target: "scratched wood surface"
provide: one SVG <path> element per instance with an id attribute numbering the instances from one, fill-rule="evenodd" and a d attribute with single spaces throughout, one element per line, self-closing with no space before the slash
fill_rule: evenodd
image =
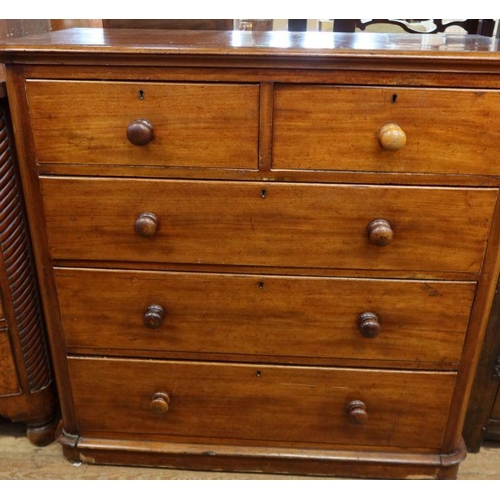
<path id="1" fill-rule="evenodd" d="M 54 443 L 44 448 L 36 448 L 26 438 L 24 424 L 15 424 L 0 419 L 0 480 L 30 479 L 65 480 L 118 480 L 125 479 L 148 480 L 316 480 L 317 478 L 309 476 L 240 473 L 206 472 L 152 468 L 112 466 L 97 466 L 86 464 L 76 466 L 64 459 L 59 443 Z M 487 443 L 477 454 L 469 454 L 459 469 L 458 480 L 500 480 L 500 443 Z M 340 478 L 320 478 L 324 480 Z"/>

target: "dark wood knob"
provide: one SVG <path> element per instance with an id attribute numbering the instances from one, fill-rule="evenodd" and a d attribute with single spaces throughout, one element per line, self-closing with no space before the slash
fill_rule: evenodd
<path id="1" fill-rule="evenodd" d="M 378 336 L 381 328 L 377 315 L 373 313 L 369 312 L 365 312 L 360 315 L 358 319 L 358 326 L 361 333 L 364 337 L 369 338 L 374 338 Z"/>
<path id="2" fill-rule="evenodd" d="M 383 126 L 379 131 L 379 139 L 381 144 L 383 148 L 389 151 L 396 151 L 404 147 L 406 143 L 406 135 L 402 128 L 396 124 L 390 123 Z"/>
<path id="3" fill-rule="evenodd" d="M 142 213 L 135 222 L 134 229 L 137 235 L 142 237 L 147 238 L 154 236 L 157 230 L 159 223 L 159 221 L 156 215 L 152 213 Z"/>
<path id="4" fill-rule="evenodd" d="M 160 305 L 152 304 L 145 310 L 143 321 L 145 326 L 151 329 L 159 328 L 162 324 L 165 314 L 164 308 Z"/>
<path id="5" fill-rule="evenodd" d="M 139 119 L 132 122 L 127 128 L 127 137 L 130 142 L 134 145 L 138 146 L 142 146 L 146 145 L 153 140 L 154 136 L 154 127 L 148 120 L 144 119 Z"/>
<path id="6" fill-rule="evenodd" d="M 150 403 L 150 410 L 155 413 L 160 414 L 166 414 L 169 409 L 170 398 L 168 394 L 163 392 L 158 392 L 154 394 Z"/>
<path id="7" fill-rule="evenodd" d="M 389 245 L 392 241 L 394 236 L 394 232 L 389 222 L 382 219 L 378 219 L 371 222 L 368 227 L 368 233 L 370 241 L 375 245 L 380 246 L 385 246 Z"/>
<path id="8" fill-rule="evenodd" d="M 359 425 L 365 424 L 368 420 L 368 414 L 366 409 L 366 405 L 363 401 L 357 400 L 353 400 L 347 404 L 346 409 L 347 414 L 350 422 L 354 424 Z"/>

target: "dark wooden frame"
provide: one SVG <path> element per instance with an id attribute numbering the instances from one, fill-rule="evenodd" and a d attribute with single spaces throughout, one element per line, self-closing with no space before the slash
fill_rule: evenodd
<path id="1" fill-rule="evenodd" d="M 467 412 L 463 433 L 468 451 L 478 453 L 485 440 L 500 441 L 500 422 L 492 416 L 492 411 L 500 396 L 500 282 L 497 287 L 485 339 Z"/>
<path id="2" fill-rule="evenodd" d="M 492 36 L 494 31 L 495 19 L 470 19 L 453 21 L 445 24 L 442 19 L 433 19 L 436 28 L 427 33 L 441 33 L 451 26 L 458 26 L 464 29 L 466 33 L 488 36 Z M 369 26 L 380 24 L 387 24 L 397 26 L 409 33 L 418 33 L 406 24 L 393 19 L 374 19 L 364 22 L 360 19 L 334 19 L 334 31 L 339 32 L 354 32 L 357 30 L 363 31 Z"/>
<path id="3" fill-rule="evenodd" d="M 55 429 L 56 403 L 55 390 L 46 336 L 32 254 L 31 245 L 24 208 L 24 203 L 13 144 L 13 137 L 10 125 L 10 117 L 3 85 L 0 82 L 0 174 L 0 291 L 7 324 L 2 333 L 9 337 L 19 388 L 15 394 L 0 394 L 0 415 L 16 422 L 25 422 L 28 427 L 28 437 L 32 443 L 41 446 L 48 444 L 54 440 Z"/>

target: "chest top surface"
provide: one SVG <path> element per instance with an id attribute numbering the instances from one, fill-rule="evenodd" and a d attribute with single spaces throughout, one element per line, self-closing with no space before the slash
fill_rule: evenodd
<path id="1" fill-rule="evenodd" d="M 141 56 L 143 63 L 149 57 L 161 56 L 178 57 L 204 56 L 205 61 L 209 62 L 211 57 L 225 57 L 233 59 L 234 64 L 263 62 L 270 58 L 278 59 L 283 63 L 293 61 L 299 68 L 304 58 L 328 61 L 348 60 L 354 57 L 374 61 L 422 61 L 437 63 L 445 61 L 499 61 L 498 40 L 482 36 L 439 34 L 428 35 L 402 34 L 300 32 L 271 32 L 156 30 L 74 28 L 8 41 L 0 45 L 0 57 L 7 63 L 28 62 L 33 59 L 49 56 L 56 58 L 70 55 L 74 57 L 100 55 L 95 64 L 109 63 L 109 59 L 126 55 L 129 59 L 134 56 Z"/>

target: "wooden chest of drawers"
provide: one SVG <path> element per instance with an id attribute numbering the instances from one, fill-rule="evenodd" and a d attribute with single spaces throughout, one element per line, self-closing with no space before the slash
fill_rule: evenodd
<path id="1" fill-rule="evenodd" d="M 63 411 L 60 439 L 68 459 L 102 463 L 374 477 L 454 477 L 465 454 L 460 433 L 499 272 L 498 178 L 495 147 L 500 137 L 500 63 L 492 41 L 482 37 L 328 34 L 69 30 L 2 46 L 0 54 L 6 64 L 30 219 Z"/>

